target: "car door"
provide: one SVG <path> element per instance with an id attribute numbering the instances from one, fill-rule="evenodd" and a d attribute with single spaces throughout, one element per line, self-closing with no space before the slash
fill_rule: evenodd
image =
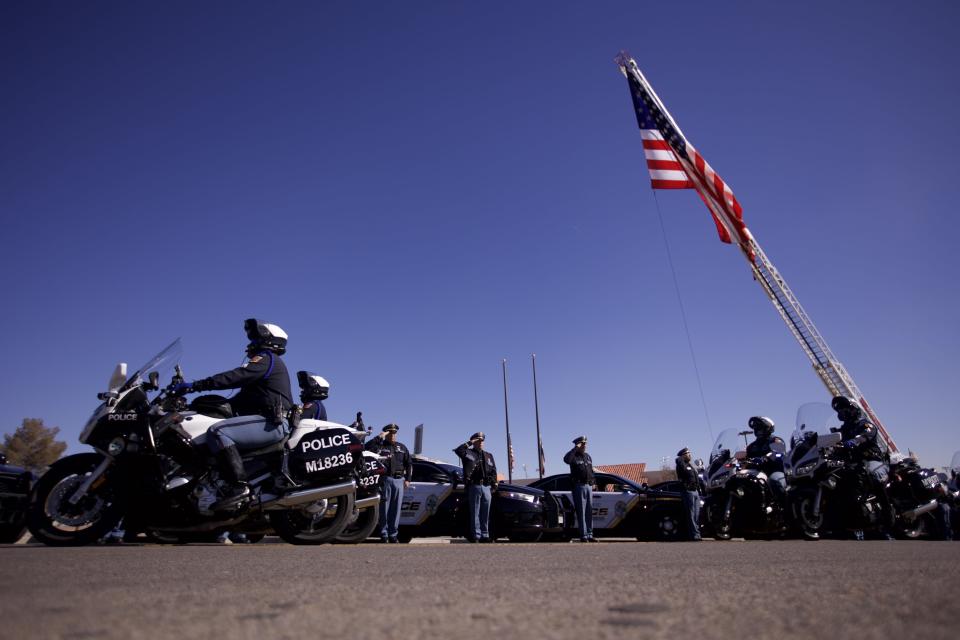
<path id="1" fill-rule="evenodd" d="M 412 526 L 423 525 L 426 521 L 437 513 L 439 506 L 453 493 L 453 486 L 449 474 L 440 467 L 432 463 L 414 460 L 411 484 L 405 489 L 401 509 L 400 526 Z"/>
<path id="2" fill-rule="evenodd" d="M 610 533 L 626 520 L 627 514 L 639 503 L 639 495 L 636 489 L 619 477 L 607 474 L 595 474 L 596 489 L 593 494 L 593 529 L 604 529 Z"/>

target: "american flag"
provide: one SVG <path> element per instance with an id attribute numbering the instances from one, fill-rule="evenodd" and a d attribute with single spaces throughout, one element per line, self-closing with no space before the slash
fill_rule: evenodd
<path id="1" fill-rule="evenodd" d="M 730 188 L 686 139 L 677 127 L 638 68 L 634 60 L 622 52 L 616 60 L 627 77 L 635 111 L 643 142 L 643 146 L 653 189 L 695 189 L 711 213 L 721 240 L 729 244 L 735 239 L 749 259 L 753 262 L 752 236 L 742 220 L 742 208 Z"/>

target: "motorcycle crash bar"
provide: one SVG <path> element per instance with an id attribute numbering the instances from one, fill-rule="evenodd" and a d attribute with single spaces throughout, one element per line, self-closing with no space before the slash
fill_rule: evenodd
<path id="1" fill-rule="evenodd" d="M 288 508 L 324 499 L 336 498 L 356 492 L 356 483 L 352 480 L 347 482 L 337 484 L 291 492 L 273 500 L 263 502 L 262 507 L 268 510 Z"/>
<path id="2" fill-rule="evenodd" d="M 915 509 L 903 513 L 902 516 L 905 520 L 913 520 L 922 515 L 938 508 L 938 501 L 934 499 L 929 502 Z"/>
<path id="3" fill-rule="evenodd" d="M 355 501 L 355 508 L 359 510 L 364 508 L 375 507 L 380 503 L 381 499 L 379 495 L 369 497 L 360 499 Z"/>

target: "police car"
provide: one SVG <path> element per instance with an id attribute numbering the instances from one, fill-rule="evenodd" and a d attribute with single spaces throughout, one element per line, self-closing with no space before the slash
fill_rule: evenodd
<path id="1" fill-rule="evenodd" d="M 639 540 L 651 540 L 670 541 L 683 539 L 686 535 L 681 493 L 647 487 L 617 475 L 606 473 L 595 473 L 595 489 L 593 495 L 593 533 L 595 537 L 630 537 Z M 560 501 L 566 517 L 565 537 L 570 538 L 580 537 L 572 497 L 572 484 L 568 474 L 558 474 L 533 482 L 530 487 L 545 490 Z"/>
<path id="2" fill-rule="evenodd" d="M 417 456 L 413 459 L 412 481 L 404 492 L 397 538 L 402 542 L 408 542 L 414 537 L 444 536 L 469 537 L 472 533 L 468 524 L 471 520 L 463 484 L 462 467 Z M 535 542 L 545 534 L 558 535 L 562 533 L 563 513 L 555 498 L 539 489 L 499 482 L 498 489 L 492 495 L 490 526 L 491 538 L 507 538 L 517 542 Z"/>

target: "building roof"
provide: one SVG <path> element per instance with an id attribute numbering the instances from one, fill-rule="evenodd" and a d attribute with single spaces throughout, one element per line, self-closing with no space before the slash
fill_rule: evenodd
<path id="1" fill-rule="evenodd" d="M 638 484 L 642 484 L 647 482 L 646 471 L 646 463 L 633 463 L 597 466 L 596 469 L 598 471 L 615 474 L 633 481 Z"/>

